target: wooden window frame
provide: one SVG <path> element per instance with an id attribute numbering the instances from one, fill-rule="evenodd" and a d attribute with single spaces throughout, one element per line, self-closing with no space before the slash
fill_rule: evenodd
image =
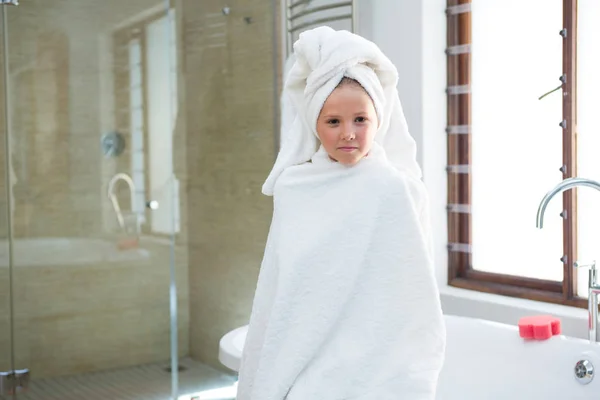
<path id="1" fill-rule="evenodd" d="M 558 304 L 587 308 L 587 300 L 577 296 L 577 275 L 573 265 L 577 255 L 577 192 L 573 190 L 563 192 L 563 208 L 566 212 L 563 222 L 563 254 L 564 280 L 560 282 L 478 271 L 473 268 L 471 248 L 472 242 L 471 199 L 471 16 L 470 8 L 471 0 L 447 0 L 447 103 L 448 165 L 447 169 L 448 187 L 448 284 L 454 287 Z M 578 175 L 576 159 L 577 151 L 577 107 L 576 100 L 577 78 L 576 62 L 577 48 L 577 0 L 563 0 L 563 30 L 559 32 L 563 37 L 563 83 L 562 87 L 563 97 L 562 111 L 563 115 L 563 179 Z"/>

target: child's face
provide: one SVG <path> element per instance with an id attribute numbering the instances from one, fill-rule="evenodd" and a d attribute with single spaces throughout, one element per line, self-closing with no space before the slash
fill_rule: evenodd
<path id="1" fill-rule="evenodd" d="M 371 148 L 378 124 L 376 111 L 370 97 L 359 84 L 345 84 L 335 89 L 325 102 L 317 121 L 317 132 L 321 142 L 331 159 L 349 166 L 354 165 L 367 155 Z"/>

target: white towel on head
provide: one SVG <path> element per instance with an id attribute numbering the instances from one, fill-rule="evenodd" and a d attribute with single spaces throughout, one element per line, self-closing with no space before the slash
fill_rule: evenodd
<path id="1" fill-rule="evenodd" d="M 289 134 L 291 130 L 292 125 L 296 116 L 296 113 L 290 98 L 287 90 L 283 90 L 281 94 L 280 105 L 280 113 L 281 117 L 280 122 L 280 149 L 282 144 L 285 140 L 285 135 Z M 295 62 L 295 57 L 293 53 L 288 57 L 285 63 L 283 74 L 285 80 L 289 74 L 289 70 L 290 71 Z"/>
<path id="2" fill-rule="evenodd" d="M 316 135 L 316 120 L 323 105 L 327 98 L 344 76 L 357 80 L 372 97 L 379 119 L 379 128 L 374 141 L 384 149 L 389 161 L 398 169 L 406 172 L 417 178 L 421 178 L 421 170 L 416 160 L 416 144 L 409 132 L 397 90 L 398 73 L 396 68 L 375 44 L 359 36 L 346 31 L 336 31 L 328 27 L 321 27 L 302 33 L 294 46 L 295 61 L 285 81 L 284 94 L 292 104 L 287 106 L 294 108 L 294 122 L 286 127 L 291 132 L 282 132 L 282 144 L 275 164 L 263 187 L 263 194 L 272 195 L 276 181 L 286 168 L 309 161 L 319 148 L 319 141 Z"/>
<path id="3" fill-rule="evenodd" d="M 398 102 L 384 94 L 396 92 L 386 85 L 394 80 L 395 73 L 378 73 L 377 65 L 388 66 L 382 71 L 392 71 L 380 52 L 369 42 L 350 34 L 319 28 L 303 34 L 296 46 L 297 60 L 289 75 L 287 87 L 295 97 L 296 117 L 291 131 L 284 135 L 283 148 L 265 192 L 274 194 L 274 214 L 262 264 L 243 353 L 238 389 L 238 400 L 434 400 L 445 349 L 445 328 L 434 274 L 427 196 L 414 155 L 414 142 L 410 139 Z M 322 146 L 318 149 L 313 125 L 318 109 L 313 102 L 322 103 L 341 77 L 347 74 L 358 80 L 373 97 L 381 117 L 380 136 L 367 157 L 350 167 L 331 160 Z M 343 62 L 335 62 L 336 53 L 328 44 L 338 44 Z M 300 72 L 306 69 L 305 90 L 301 90 Z M 401 130 L 391 130 L 392 123 Z"/>

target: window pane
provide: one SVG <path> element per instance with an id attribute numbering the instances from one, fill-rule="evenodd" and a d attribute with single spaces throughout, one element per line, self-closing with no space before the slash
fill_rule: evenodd
<path id="1" fill-rule="evenodd" d="M 600 49 L 597 44 L 600 39 L 600 3 L 596 0 L 579 0 L 578 7 L 578 136 L 578 176 L 596 180 L 600 180 L 600 158 L 597 153 L 600 148 L 600 115 L 597 96 L 600 91 Z M 600 253 L 597 241 L 597 226 L 600 222 L 600 194 L 589 188 L 580 188 L 578 192 L 578 246 L 579 260 L 583 261 L 600 260 Z M 587 291 L 588 277 L 587 270 L 580 270 L 578 284 L 578 294 L 587 298 Z"/>
<path id="2" fill-rule="evenodd" d="M 179 199 L 177 182 L 174 178 L 173 167 L 173 138 L 174 116 L 176 111 L 171 108 L 175 101 L 174 95 L 176 87 L 175 76 L 176 64 L 174 59 L 165 57 L 163 48 L 169 45 L 169 37 L 165 34 L 169 21 L 166 16 L 150 24 L 147 29 L 147 50 L 146 54 L 147 70 L 148 121 L 149 193 L 150 199 L 157 201 L 159 205 L 158 209 L 152 212 L 151 226 L 153 232 L 169 234 L 177 231 L 178 209 Z M 170 52 L 171 57 L 175 57 L 175 53 Z"/>
<path id="3" fill-rule="evenodd" d="M 558 33 L 562 27 L 562 0 L 474 0 L 472 6 L 472 189 L 473 267 L 478 270 L 559 281 L 563 279 L 562 261 L 562 219 L 558 216 L 562 208 L 562 197 L 558 196 L 548 205 L 543 230 L 537 230 L 535 222 L 538 205 L 544 194 L 563 179 L 559 169 L 562 164 L 562 128 L 558 125 L 562 118 L 562 98 L 560 90 L 540 100 L 540 96 L 559 85 L 562 72 L 562 38 Z"/>

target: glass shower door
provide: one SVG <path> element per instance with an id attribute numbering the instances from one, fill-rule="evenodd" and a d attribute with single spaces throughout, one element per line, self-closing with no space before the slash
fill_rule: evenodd
<path id="1" fill-rule="evenodd" d="M 8 146 L 0 145 L 4 159 L 0 167 L 8 196 L 0 194 L 0 236 L 6 226 L 7 235 L 0 238 L 0 246 L 11 243 L 12 258 L 0 251 L 0 371 L 29 370 L 28 390 L 16 395 L 18 399 L 36 400 L 97 399 L 125 399 L 136 398 L 163 400 L 177 397 L 177 348 L 179 332 L 187 332 L 186 318 L 178 318 L 173 242 L 177 227 L 175 216 L 178 201 L 172 171 L 172 152 L 168 147 L 172 134 L 172 95 L 170 73 L 172 54 L 169 3 L 162 0 L 64 0 L 58 1 L 28 0 L 15 7 L 0 5 L 5 16 L 2 38 L 8 45 L 3 51 L 8 85 L 1 92 L 6 102 Z M 12 303 L 7 296 L 7 271 L 12 271 Z"/>

